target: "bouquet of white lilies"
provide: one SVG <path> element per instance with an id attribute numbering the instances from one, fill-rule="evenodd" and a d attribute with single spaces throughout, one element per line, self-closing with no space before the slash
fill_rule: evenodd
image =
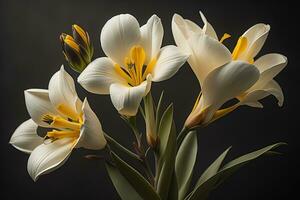
<path id="1" fill-rule="evenodd" d="M 202 174 L 196 182 L 192 181 L 198 146 L 197 139 L 197 130 L 228 114 L 241 106 L 264 107 L 259 101 L 269 95 L 275 96 L 280 107 L 284 99 L 280 85 L 273 79 L 287 64 L 287 58 L 280 54 L 272 53 L 256 58 L 267 38 L 271 26 L 264 24 L 257 24 L 248 29 L 238 40 L 232 52 L 223 43 L 231 36 L 226 33 L 220 38 L 204 15 L 200 12 L 201 17 L 204 24 L 202 28 L 195 23 L 176 14 L 172 18 L 172 31 L 177 46 L 173 45 L 162 46 L 164 31 L 160 18 L 154 14 L 142 27 L 135 17 L 129 14 L 117 15 L 108 20 L 102 29 L 100 37 L 102 48 L 106 56 L 93 59 L 94 49 L 88 33 L 78 25 L 72 25 L 72 36 L 64 33 L 60 36 L 63 53 L 70 67 L 79 73 L 77 81 L 83 88 L 92 93 L 110 95 L 111 101 L 120 116 L 127 124 L 134 136 L 132 149 L 125 147 L 103 130 L 100 121 L 85 97 L 83 101 L 77 95 L 73 78 L 65 70 L 63 65 L 50 79 L 48 89 L 25 89 L 25 101 L 30 118 L 17 127 L 9 142 L 19 150 L 30 154 L 27 166 L 29 175 L 35 182 L 42 175 L 52 172 L 65 163 L 74 148 L 84 148 L 94 150 L 102 150 L 100 155 L 87 155 L 88 159 L 103 159 L 110 178 L 121 199 L 126 200 L 144 199 L 149 200 L 200 200 L 207 199 L 212 191 L 240 167 L 261 156 L 278 153 L 273 149 L 286 143 L 277 143 L 244 155 L 224 164 L 223 161 L 230 149 L 226 149 Z M 163 105 L 164 97 L 162 92 L 158 101 L 154 100 L 151 94 L 151 83 L 170 79 L 187 61 L 198 79 L 201 89 L 192 110 L 186 119 L 182 129 L 176 130 L 172 103 L 166 109 Z M 141 129 L 137 122 L 138 116 L 145 120 L 145 128 Z M 37 127 L 43 127 L 44 133 L 37 133 Z"/>

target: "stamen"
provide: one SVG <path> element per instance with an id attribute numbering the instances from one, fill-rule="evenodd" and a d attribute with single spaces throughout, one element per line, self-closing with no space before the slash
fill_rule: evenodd
<path id="1" fill-rule="evenodd" d="M 45 115 L 42 119 L 43 121 L 47 123 L 54 128 L 68 129 L 75 130 L 80 130 L 82 124 L 80 123 L 75 122 L 71 122 L 61 117 L 57 116 L 49 115 Z"/>
<path id="2" fill-rule="evenodd" d="M 61 112 L 61 113 L 75 121 L 78 121 L 80 116 L 74 111 L 73 110 L 73 109 L 66 105 L 62 104 L 59 104 L 61 105 L 57 106 L 57 110 Z"/>
<path id="3" fill-rule="evenodd" d="M 156 58 L 153 58 L 149 63 L 146 68 L 143 74 L 142 79 L 143 80 L 145 80 L 148 74 L 152 72 L 155 65 L 156 65 L 156 60 L 157 62 Z"/>
<path id="4" fill-rule="evenodd" d="M 229 38 L 231 37 L 231 35 L 227 33 L 224 33 L 224 34 L 220 40 L 221 43 L 224 43 L 222 42 Z"/>
<path id="5" fill-rule="evenodd" d="M 128 84 L 129 83 L 130 85 L 134 85 L 134 84 L 130 76 L 125 72 L 124 71 L 122 67 L 121 69 L 121 66 L 117 64 L 115 64 L 115 70 L 117 74 L 118 74 L 126 80 Z"/>

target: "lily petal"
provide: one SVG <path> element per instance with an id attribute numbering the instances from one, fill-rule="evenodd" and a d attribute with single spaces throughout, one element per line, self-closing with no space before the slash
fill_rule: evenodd
<path id="1" fill-rule="evenodd" d="M 50 79 L 48 88 L 49 90 L 49 97 L 54 107 L 60 111 L 61 106 L 62 107 L 67 107 L 71 109 L 77 113 L 79 112 L 78 107 L 82 104 L 76 93 L 74 81 L 72 77 L 65 71 L 63 65 L 62 65 L 59 71 L 54 74 L 51 79 Z M 64 114 L 66 113 L 61 113 Z"/>
<path id="2" fill-rule="evenodd" d="M 30 153 L 38 146 L 44 142 L 43 138 L 37 135 L 37 129 L 38 125 L 31 119 L 29 119 L 21 124 L 14 132 L 13 135 L 12 135 L 9 143 L 11 144 L 17 149 L 21 151 L 26 153 Z"/>
<path id="3" fill-rule="evenodd" d="M 194 34 L 201 34 L 202 32 L 202 30 L 198 25 L 191 21 L 183 18 L 179 15 L 175 13 L 172 19 L 172 31 L 175 42 L 178 47 L 184 52 L 188 54 L 190 53 L 190 48 L 188 43 L 188 39 Z"/>
<path id="4" fill-rule="evenodd" d="M 272 80 L 263 87 L 259 89 L 255 89 L 247 92 L 246 96 L 245 96 L 240 99 L 241 103 L 241 104 L 246 105 L 253 107 L 258 107 L 262 108 L 263 106 L 258 101 L 270 95 L 272 95 L 276 97 L 278 101 L 278 106 L 282 107 L 284 100 L 284 96 L 282 90 L 280 86 L 275 80 Z"/>
<path id="5" fill-rule="evenodd" d="M 203 33 L 213 38 L 214 39 L 218 40 L 218 37 L 213 27 L 212 26 L 207 20 L 203 13 L 201 11 L 199 12 L 202 20 L 204 24 L 203 29 Z"/>
<path id="6" fill-rule="evenodd" d="M 29 114 L 34 122 L 40 126 L 45 127 L 49 127 L 49 124 L 46 123 L 42 121 L 43 116 L 47 114 L 57 115 L 57 112 L 50 101 L 49 97 L 49 93 L 48 90 L 42 89 L 29 89 L 24 91 L 25 99 L 26 106 Z"/>
<path id="7" fill-rule="evenodd" d="M 113 104 L 120 114 L 128 116 L 135 116 L 138 110 L 138 108 L 143 97 L 147 95 L 147 94 L 150 90 L 151 86 L 151 75 L 149 74 L 146 81 L 142 82 L 140 85 L 133 87 L 126 85 L 117 83 L 111 84 L 110 89 L 110 96 Z"/>
<path id="8" fill-rule="evenodd" d="M 141 43 L 146 53 L 146 64 L 148 64 L 151 60 L 151 59 L 157 55 L 159 51 L 161 46 L 164 33 L 163 27 L 161 21 L 161 20 L 158 16 L 154 15 L 147 21 L 147 23 L 140 28 L 141 34 Z"/>
<path id="9" fill-rule="evenodd" d="M 176 46 L 170 45 L 162 48 L 158 56 L 158 58 L 156 64 L 152 73 L 152 80 L 156 82 L 161 81 L 168 79 L 173 76 L 186 61 L 188 59 L 188 55 L 183 54 Z"/>
<path id="10" fill-rule="evenodd" d="M 205 108 L 210 107 L 209 112 L 207 115 L 207 121 L 210 119 L 217 109 L 219 109 L 223 104 L 229 100 L 234 98 L 248 89 L 258 80 L 259 76 L 259 72 L 255 66 L 244 62 L 238 61 L 233 61 L 216 69 L 209 74 L 205 80 L 202 89 L 202 107 Z"/>
<path id="11" fill-rule="evenodd" d="M 105 137 L 104 139 L 104 134 L 99 120 L 96 115 L 92 110 L 89 105 L 89 104 L 86 98 L 83 103 L 82 112 L 83 110 L 83 117 L 84 123 L 82 128 L 81 131 L 78 143 L 77 142 L 76 148 L 83 147 L 87 149 L 92 149 L 94 150 L 103 149 L 107 143 Z"/>
<path id="12" fill-rule="evenodd" d="M 96 59 L 90 63 L 80 75 L 78 78 L 78 82 L 87 90 L 90 92 L 98 94 L 109 94 L 109 88 L 112 83 L 121 83 L 126 84 L 126 82 L 115 70 L 114 64 L 111 59 L 110 59 L 106 57 L 102 57 Z"/>
<path id="13" fill-rule="evenodd" d="M 251 89 L 253 90 L 255 89 L 259 89 L 263 87 L 268 83 L 279 73 L 284 69 L 287 64 L 287 58 L 284 56 L 280 54 L 271 53 L 273 54 L 268 54 L 261 57 L 253 63 L 259 69 L 260 73 L 261 74 L 259 79 L 256 83 Z"/>
<path id="14" fill-rule="evenodd" d="M 216 40 L 206 35 L 202 35 L 198 34 L 191 37 L 189 42 L 191 45 L 192 53 L 189 58 L 188 61 L 191 66 L 192 69 L 196 75 L 201 85 L 203 85 L 203 81 L 204 81 L 207 75 L 215 69 L 224 65 L 225 64 L 230 62 L 232 58 L 231 59 L 231 54 L 230 52 L 223 44 Z"/>
<path id="15" fill-rule="evenodd" d="M 270 29 L 270 25 L 269 25 L 261 23 L 259 24 L 257 24 L 248 29 L 242 36 L 247 38 L 247 42 L 248 42 L 247 48 L 243 54 L 241 55 L 245 55 L 248 58 L 254 58 L 259 52 L 263 46 L 268 36 Z M 244 58 L 240 58 L 238 59 L 242 59 Z"/>
<path id="16" fill-rule="evenodd" d="M 122 66 L 124 63 L 124 59 L 128 54 L 131 47 L 139 43 L 141 36 L 139 23 L 134 16 L 127 14 L 122 14 L 113 17 L 107 21 L 103 28 L 101 32 L 101 44 L 102 48 L 106 55 L 114 61 Z"/>
<path id="17" fill-rule="evenodd" d="M 48 144 L 42 144 L 33 150 L 30 156 L 28 161 L 27 168 L 29 174 L 35 182 L 41 175 L 49 173 L 60 167 L 67 159 L 70 155 L 75 143 L 74 144 L 74 139 L 68 138 L 63 138 L 65 139 L 60 139 Z"/>

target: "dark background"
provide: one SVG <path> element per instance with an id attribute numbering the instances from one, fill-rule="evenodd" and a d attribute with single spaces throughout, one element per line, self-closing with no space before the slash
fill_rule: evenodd
<path id="1" fill-rule="evenodd" d="M 23 90 L 30 88 L 46 88 L 51 75 L 58 70 L 61 64 L 66 64 L 62 56 L 59 38 L 61 32 L 71 33 L 71 25 L 75 23 L 81 25 L 88 30 L 95 47 L 95 57 L 104 56 L 100 46 L 99 37 L 100 31 L 106 21 L 113 16 L 122 13 L 134 14 L 142 26 L 154 12 L 162 19 L 165 32 L 163 45 L 174 44 L 171 28 L 172 14 L 177 13 L 202 25 L 198 12 L 202 10 L 220 37 L 225 31 L 234 37 L 226 41 L 232 48 L 239 36 L 249 27 L 260 22 L 269 23 L 272 27 L 267 41 L 260 55 L 273 52 L 283 53 L 289 60 L 288 66 L 276 79 L 284 89 L 285 101 L 283 108 L 278 108 L 274 97 L 268 97 L 263 102 L 265 109 L 243 107 L 200 131 L 198 162 L 195 171 L 195 178 L 222 152 L 229 146 L 234 146 L 227 159 L 232 159 L 237 156 L 279 141 L 287 142 L 289 146 L 280 149 L 285 155 L 259 159 L 240 170 L 211 195 L 211 199 L 249 200 L 254 199 L 291 199 L 295 186 L 292 180 L 299 180 L 297 160 L 298 130 L 297 102 L 299 65 L 295 58 L 299 55 L 299 39 L 294 6 L 284 0 L 280 4 L 275 1 L 203 1 L 199 0 L 165 1 L 126 1 L 122 0 L 92 1 L 32 1 L 0 0 L 0 36 L 1 104 L 0 163 L 1 199 L 64 199 L 85 197 L 89 199 L 119 199 L 107 175 L 102 161 L 89 161 L 82 157 L 89 152 L 81 149 L 75 150 L 69 160 L 58 170 L 48 175 L 43 176 L 35 183 L 31 180 L 26 169 L 28 156 L 17 150 L 8 144 L 11 135 L 16 127 L 29 117 L 25 108 Z M 174 102 L 177 126 L 180 127 L 188 114 L 199 91 L 197 80 L 186 63 L 177 75 L 168 81 L 153 84 L 153 94 L 157 98 L 161 90 L 165 90 L 167 102 Z M 104 130 L 125 145 L 130 145 L 133 138 L 113 107 L 109 97 L 89 94 L 77 85 L 80 98 L 88 96 L 91 105 L 101 120 Z M 74 77 L 78 76 L 69 67 L 65 68 Z"/>

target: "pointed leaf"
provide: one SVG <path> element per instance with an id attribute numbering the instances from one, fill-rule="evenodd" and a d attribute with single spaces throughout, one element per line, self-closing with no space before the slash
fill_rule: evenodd
<path id="1" fill-rule="evenodd" d="M 211 164 L 201 176 L 197 182 L 196 185 L 196 187 L 200 185 L 207 180 L 213 176 L 218 172 L 221 165 L 228 152 L 231 148 L 232 147 L 229 147 Z"/>
<path id="2" fill-rule="evenodd" d="M 176 154 L 176 130 L 174 122 L 170 131 L 169 136 L 167 143 L 166 149 L 163 156 L 159 161 L 160 165 L 162 166 L 157 185 L 157 189 L 158 193 L 163 200 L 168 198 L 169 192 L 172 181 L 174 174 L 174 169 Z M 172 187 L 172 193 L 176 192 Z M 174 184 L 173 187 L 177 187 Z M 173 196 L 177 194 L 172 194 Z"/>
<path id="3" fill-rule="evenodd" d="M 157 194 L 154 190 L 154 189 L 140 173 L 120 158 L 113 152 L 111 152 L 111 155 L 113 160 L 120 172 L 126 179 L 140 196 L 145 200 L 160 200 L 159 196 Z"/>
<path id="4" fill-rule="evenodd" d="M 193 174 L 193 171 L 196 159 L 198 147 L 196 131 L 190 131 L 183 141 L 178 151 L 176 158 L 175 169 L 178 185 L 179 195 L 179 199 L 183 199 L 187 192 L 189 188 L 191 179 Z"/>
<path id="5" fill-rule="evenodd" d="M 140 196 L 136 191 L 126 179 L 120 172 L 117 168 L 108 163 L 105 164 L 105 165 L 111 180 L 112 181 L 114 186 L 122 200 L 144 200 Z"/>
<path id="6" fill-rule="evenodd" d="M 218 173 L 217 173 L 213 176 L 194 189 L 194 191 L 188 195 L 185 199 L 192 200 L 203 200 L 207 198 L 209 194 L 209 192 L 213 190 L 214 189 L 227 178 L 231 175 L 238 169 L 247 163 L 258 158 L 263 155 L 264 155 L 275 148 L 279 146 L 285 145 L 285 143 L 275 143 L 277 144 L 270 145 L 266 147 L 248 154 L 242 156 L 228 163 L 221 168 Z"/>
<path id="7" fill-rule="evenodd" d="M 164 91 L 162 91 L 157 105 L 156 112 L 156 124 L 157 122 L 156 126 L 158 130 L 159 127 L 159 125 L 162 115 L 162 104 L 164 93 Z"/>
<path id="8" fill-rule="evenodd" d="M 165 111 L 162 117 L 159 128 L 158 132 L 159 142 L 159 157 L 161 158 L 164 156 L 168 142 L 171 131 L 173 120 L 173 106 L 171 103 Z"/>

